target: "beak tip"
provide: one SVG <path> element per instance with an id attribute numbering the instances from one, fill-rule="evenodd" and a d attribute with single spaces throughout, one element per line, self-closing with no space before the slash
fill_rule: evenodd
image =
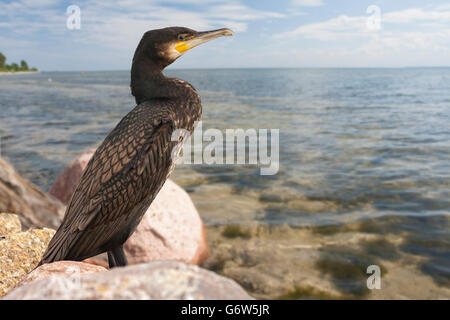
<path id="1" fill-rule="evenodd" d="M 234 33 L 231 29 L 225 28 L 224 33 L 225 36 L 234 36 Z"/>

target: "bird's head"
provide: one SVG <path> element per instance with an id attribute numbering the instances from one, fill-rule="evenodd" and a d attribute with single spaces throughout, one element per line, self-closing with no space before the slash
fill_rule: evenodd
<path id="1" fill-rule="evenodd" d="M 133 64 L 139 60 L 144 59 L 149 59 L 159 66 L 163 68 L 170 64 L 186 52 L 191 49 L 201 44 L 223 36 L 231 36 L 235 34 L 230 30 L 226 28 L 202 32 L 198 32 L 189 28 L 179 27 L 170 27 L 161 29 L 147 31 L 143 36 L 136 50 L 133 60 Z"/>

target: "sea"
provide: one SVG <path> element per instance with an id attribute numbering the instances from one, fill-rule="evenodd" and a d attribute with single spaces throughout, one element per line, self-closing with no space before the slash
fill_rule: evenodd
<path id="1" fill-rule="evenodd" d="M 419 271 L 440 287 L 450 288 L 450 68 L 346 69 L 170 69 L 165 72 L 166 76 L 182 78 L 192 84 L 201 95 L 203 108 L 202 130 L 217 129 L 224 133 L 227 129 L 278 130 L 279 171 L 272 175 L 261 175 L 261 164 L 180 164 L 171 177 L 189 193 L 207 226 L 259 223 L 302 228 L 344 227 L 357 223 L 382 221 L 386 232 L 400 235 L 404 241 L 397 245 L 403 252 L 420 257 Z M 82 152 L 98 146 L 108 133 L 135 105 L 129 86 L 130 78 L 129 71 L 92 71 L 88 72 L 42 72 L 34 74 L 8 75 L 0 76 L 0 155 L 14 165 L 18 172 L 45 191 L 49 189 L 59 172 Z"/>

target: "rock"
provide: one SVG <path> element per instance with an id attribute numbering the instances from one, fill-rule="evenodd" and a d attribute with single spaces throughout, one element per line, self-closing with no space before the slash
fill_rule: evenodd
<path id="1" fill-rule="evenodd" d="M 4 295 L 7 292 L 38 264 L 51 238 L 55 232 L 54 230 L 45 228 L 43 229 L 31 229 L 25 232 L 21 232 L 11 233 L 4 235 L 0 238 L 0 296 Z M 1 219 L 5 219 L 6 215 L 0 214 Z"/>
<path id="2" fill-rule="evenodd" d="M 180 187 L 171 180 L 167 180 L 149 209 L 135 232 L 125 244 L 125 250 L 130 265 L 155 260 L 177 260 L 200 265 L 209 255 L 209 250 L 200 216 L 188 194 Z M 83 154 L 64 169 L 48 192 L 67 204 L 82 175 L 84 169 L 96 150 L 92 150 Z"/>
<path id="3" fill-rule="evenodd" d="M 49 194 L 60 200 L 63 203 L 67 205 L 79 182 L 83 173 L 83 172 L 89 161 L 95 152 L 95 149 L 92 149 L 82 154 L 76 159 L 72 162 L 60 173 L 51 187 L 49 191 Z"/>
<path id="4" fill-rule="evenodd" d="M 167 180 L 154 201 L 147 211 L 142 221 L 135 232 L 125 244 L 124 248 L 130 264 L 134 264 L 156 260 L 177 260 L 195 264 L 199 264 L 209 257 L 209 249 L 207 244 L 202 221 L 188 194 L 180 187 L 171 180 Z"/>
<path id="5" fill-rule="evenodd" d="M 82 262 L 72 261 L 58 261 L 49 264 L 45 264 L 40 266 L 36 269 L 31 272 L 22 279 L 16 287 L 24 285 L 33 281 L 39 280 L 53 275 L 64 275 L 70 277 L 76 275 L 101 272 L 108 270 L 104 267 Z"/>
<path id="6" fill-rule="evenodd" d="M 116 268 L 108 272 L 102 272 L 94 274 L 83 274 L 77 277 L 52 276 L 26 284 L 11 291 L 4 299 L 9 300 L 38 299 L 63 299 L 67 300 L 78 299 L 252 299 L 238 284 L 231 280 L 196 266 L 175 261 L 154 261 L 148 263 L 120 268 Z"/>
<path id="7" fill-rule="evenodd" d="M 25 228 L 36 227 L 46 227 L 57 228 L 64 214 L 65 209 L 62 203 L 56 199 L 54 199 L 43 192 L 27 180 L 19 176 L 12 166 L 0 158 L 0 212 L 5 212 L 16 213 L 19 217 L 22 224 Z"/>
<path id="8" fill-rule="evenodd" d="M 399 221 L 411 223 L 410 218 L 384 217 L 355 222 L 348 224 L 325 226 L 295 226 L 260 223 L 229 226 L 224 225 L 208 226 L 207 230 L 212 256 L 201 266 L 238 282 L 250 295 L 258 299 L 412 299 L 448 299 L 450 292 L 449 286 L 436 282 L 430 275 L 423 272 L 423 263 L 429 260 L 415 252 L 403 251 L 404 246 L 413 246 L 417 251 L 421 244 L 416 238 L 408 241 L 403 232 L 398 232 Z M 381 290 L 368 290 L 367 285 L 367 268 L 371 265 L 378 265 L 381 271 Z M 416 220 L 417 228 L 411 228 L 411 234 L 417 236 L 416 230 L 423 224 L 423 219 Z M 439 217 L 435 222 L 447 226 L 449 217 Z M 434 234 L 434 240 L 438 241 L 439 235 Z M 427 249 L 430 243 L 426 241 Z"/>
<path id="9" fill-rule="evenodd" d="M 107 258 L 103 259 L 104 260 L 97 258 L 94 257 L 83 260 L 82 262 L 85 263 L 102 267 L 106 269 L 109 269 L 109 265 L 107 261 Z"/>
<path id="10" fill-rule="evenodd" d="M 334 289 L 332 283 L 322 275 L 316 266 L 316 262 L 320 259 L 320 250 L 322 246 L 323 237 L 316 236 L 307 228 L 295 228 L 284 225 L 271 225 L 259 223 L 234 226 L 208 226 L 208 240 L 212 249 L 212 254 L 208 260 L 203 263 L 202 267 L 234 280 L 242 286 L 249 294 L 258 299 L 325 299 L 344 298 L 339 291 Z"/>
<path id="11" fill-rule="evenodd" d="M 0 236 L 4 236 L 8 234 L 14 233 L 21 232 L 21 225 L 20 220 L 18 216 L 14 214 L 4 213 L 0 213 Z"/>

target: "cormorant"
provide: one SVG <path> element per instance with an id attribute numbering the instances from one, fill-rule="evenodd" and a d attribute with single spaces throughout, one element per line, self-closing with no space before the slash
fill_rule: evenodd
<path id="1" fill-rule="evenodd" d="M 194 87 L 184 80 L 165 77 L 161 71 L 188 50 L 210 40 L 223 36 L 231 36 L 234 32 L 225 28 L 211 31 L 199 32 L 183 27 L 171 27 L 162 29 L 148 31 L 143 36 L 134 54 L 131 72 L 131 91 L 138 105 L 123 118 L 104 140 L 89 162 L 69 203 L 62 223 L 51 240 L 42 259 L 38 265 L 63 260 L 73 260 L 80 261 L 107 251 L 110 267 L 127 265 L 127 260 L 123 250 L 123 244 L 135 230 L 150 205 L 174 168 L 172 153 L 182 141 L 172 141 L 172 135 L 176 129 L 184 129 L 191 133 L 194 129 L 194 122 L 200 119 L 202 110 L 200 97 Z"/>

